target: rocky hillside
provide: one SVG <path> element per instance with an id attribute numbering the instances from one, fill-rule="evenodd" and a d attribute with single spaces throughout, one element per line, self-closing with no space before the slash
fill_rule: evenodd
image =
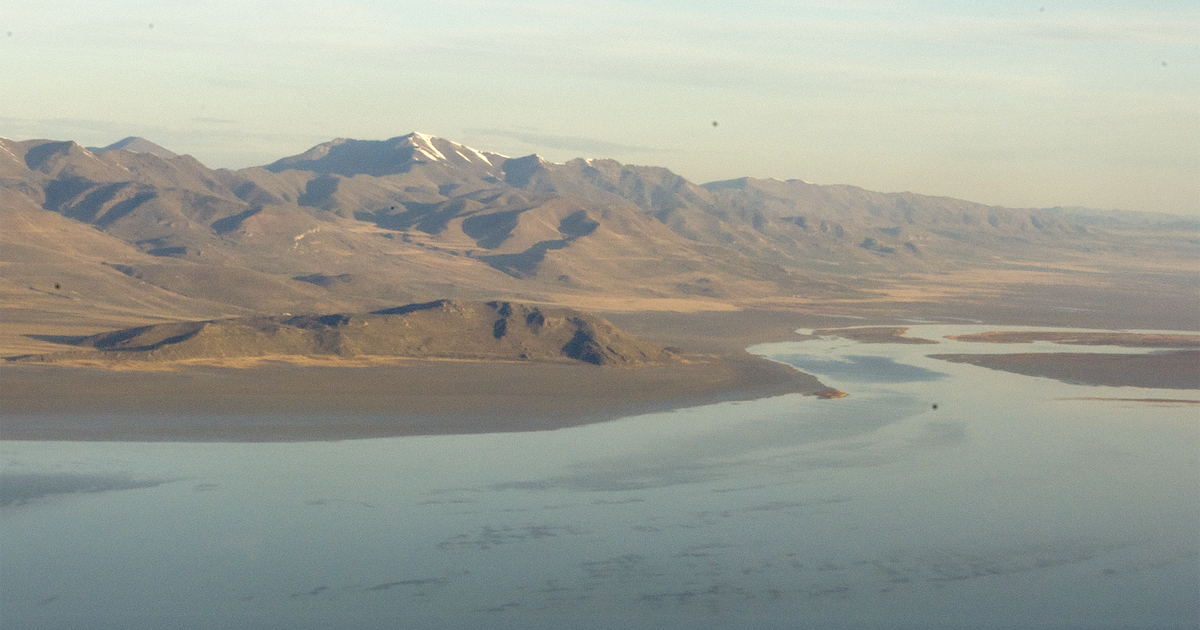
<path id="1" fill-rule="evenodd" d="M 364 314 L 345 314 L 266 317 L 262 316 L 151 325 L 110 332 L 69 340 L 78 350 L 55 354 L 12 356 L 9 361 L 38 362 L 96 359 L 111 361 L 157 361 L 278 356 L 343 357 L 375 356 L 510 361 L 576 361 L 603 366 L 636 366 L 674 362 L 676 357 L 665 349 L 622 332 L 603 319 L 571 309 L 541 307 L 498 301 L 484 303 L 441 299 L 434 302 L 407 305 Z"/>

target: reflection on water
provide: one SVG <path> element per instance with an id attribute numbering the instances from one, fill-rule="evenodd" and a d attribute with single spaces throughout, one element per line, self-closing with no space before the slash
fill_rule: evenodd
<path id="1" fill-rule="evenodd" d="M 6 628 L 395 628 L 713 628 L 1196 627 L 1200 581 L 1200 435 L 1194 409 L 1062 399 L 1083 397 L 1174 398 L 1181 392 L 1080 386 L 927 359 L 925 352 L 946 352 L 946 346 L 856 344 L 833 339 L 760 346 L 753 350 L 813 371 L 852 397 L 829 401 L 797 396 L 722 404 L 543 433 L 402 438 L 303 444 L 3 443 L 0 447 L 0 620 Z M 956 329 L 932 326 L 910 334 L 934 339 Z"/>
<path id="2" fill-rule="evenodd" d="M 0 507 L 24 503 L 45 497 L 63 494 L 87 493 L 155 487 L 168 482 L 161 480 L 135 480 L 126 476 L 71 473 L 0 472 Z"/>
<path id="3" fill-rule="evenodd" d="M 840 379 L 845 382 L 860 383 L 864 382 L 877 383 L 899 383 L 940 380 L 949 376 L 944 373 L 900 363 L 889 357 L 848 355 L 843 356 L 841 360 L 823 359 L 803 354 L 773 356 L 777 360 L 791 365 L 802 371 Z"/>

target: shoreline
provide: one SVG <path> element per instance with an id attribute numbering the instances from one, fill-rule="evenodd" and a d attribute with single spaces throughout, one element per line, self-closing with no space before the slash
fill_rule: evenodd
<path id="1" fill-rule="evenodd" d="M 797 328 L 842 333 L 847 328 L 830 326 L 830 316 L 783 310 L 751 310 L 734 312 L 634 312 L 602 314 L 621 329 L 657 343 L 688 348 L 687 362 L 666 366 L 618 368 L 551 362 L 500 362 L 390 358 L 386 360 L 288 360 L 288 356 L 221 362 L 204 361 L 146 368 L 69 367 L 63 364 L 13 364 L 0 366 L 0 440 L 137 441 L 318 441 L 416 435 L 470 434 L 551 430 L 726 401 L 749 400 L 793 393 L 829 398 L 841 397 L 814 377 L 743 350 L 758 343 L 805 340 Z M 1130 363 L 1127 356 L 1103 367 L 1110 384 L 1161 387 L 1161 375 L 1194 380 L 1200 364 L 1191 353 L 1165 360 L 1162 353 Z M 984 367 L 1086 383 L 1096 367 L 1088 354 L 1063 363 L 1062 355 L 1028 354 L 1016 365 Z M 906 339 L 894 319 L 862 317 L 849 324 L 861 343 L 930 343 Z M 963 355 L 958 361 L 981 365 L 989 355 Z"/>
<path id="2" fill-rule="evenodd" d="M 956 363 L 964 363 L 986 368 L 1029 376 L 1049 378 L 1064 382 L 1098 386 L 1119 387 L 1132 387 L 1148 389 L 1200 390 L 1200 350 L 1177 350 L 1168 352 L 1139 355 L 1076 353 L 955 354 L 929 354 L 930 358 Z"/>
<path id="3" fill-rule="evenodd" d="M 1200 335 L 1190 334 L 1135 333 L 1100 331 L 1078 332 L 1042 331 L 993 331 L 988 332 L 948 336 L 951 340 L 978 343 L 1032 343 L 1038 341 L 1045 341 L 1057 344 L 1093 346 L 1107 345 L 1134 348 L 1159 348 L 1177 350 L 1200 348 Z"/>
<path id="4" fill-rule="evenodd" d="M 171 372 L 120 371 L 47 365 L 3 367 L 0 372 L 0 441 L 206 441 L 221 442 L 316 441 L 386 437 L 554 430 L 637 415 L 729 401 L 750 400 L 787 394 L 817 395 L 828 388 L 813 377 L 782 364 L 748 354 L 727 354 L 685 364 L 624 369 L 550 363 L 519 363 L 412 361 L 396 365 L 353 367 L 304 366 L 283 364 L 250 369 L 202 366 Z"/>
<path id="5" fill-rule="evenodd" d="M 687 348 L 684 363 L 624 368 L 577 363 L 456 361 L 397 358 L 374 362 L 245 360 L 152 366 L 126 366 L 122 369 L 32 363 L 0 365 L 0 440 L 135 441 L 317 441 L 417 435 L 469 434 L 552 430 L 707 404 L 794 394 L 830 396 L 818 378 L 743 350 L 756 343 L 800 338 L 793 333 L 815 319 L 798 313 L 741 311 L 709 316 L 698 314 L 621 313 L 609 320 L 626 331 L 668 345 Z"/>

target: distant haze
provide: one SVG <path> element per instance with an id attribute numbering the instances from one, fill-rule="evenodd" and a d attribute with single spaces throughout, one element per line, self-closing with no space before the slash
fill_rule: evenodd
<path id="1" fill-rule="evenodd" d="M 473 0 L 439 3 L 345 1 L 210 3 L 6 0 L 0 20 L 0 137 L 71 139 L 103 148 L 131 135 L 145 137 L 215 168 L 261 165 L 336 137 L 383 139 L 417 129 L 505 155 L 538 154 L 552 161 L 609 157 L 627 164 L 660 164 L 696 183 L 753 175 L 947 196 L 1012 207 L 1082 206 L 1200 215 L 1200 9 L 1195 0 L 983 2 L 910 1 L 680 2 L 673 0 L 504 3 Z"/>

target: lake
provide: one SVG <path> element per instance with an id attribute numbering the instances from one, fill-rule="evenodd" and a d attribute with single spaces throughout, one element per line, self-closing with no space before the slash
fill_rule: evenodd
<path id="1" fill-rule="evenodd" d="M 1146 352 L 1130 348 L 950 342 L 934 345 L 861 344 L 839 338 L 758 345 L 750 351 L 792 364 L 851 396 L 830 401 L 796 395 L 699 407 L 547 432 L 269 444 L 0 442 L 0 623 L 8 630 L 43 628 L 796 628 L 1196 628 L 1200 622 L 1200 412 L 1199 405 L 1087 400 L 1091 398 L 1197 399 L 1196 392 L 1075 385 L 926 358 L 925 354 L 959 352 Z M 1001 327 L 918 325 L 908 335 L 929 338 Z"/>

